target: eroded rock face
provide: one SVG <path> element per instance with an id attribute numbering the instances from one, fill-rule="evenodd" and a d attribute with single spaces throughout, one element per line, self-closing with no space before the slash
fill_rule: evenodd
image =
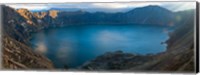
<path id="1" fill-rule="evenodd" d="M 4 36 L 3 39 L 3 52 L 2 50 L 3 56 L 3 69 L 16 69 L 18 70 L 23 69 L 21 70 L 28 69 L 26 70 L 32 69 L 30 70 L 35 69 L 49 69 L 49 70 L 53 69 L 53 65 L 51 61 L 47 58 L 41 54 L 39 53 L 33 52 L 33 49 L 29 47 L 25 44 L 19 42 L 14 39 L 9 37 L 10 36 Z"/>
<path id="2" fill-rule="evenodd" d="M 17 9 L 16 11 L 22 16 L 26 19 L 28 20 L 32 20 L 30 19 L 33 18 L 33 16 L 31 12 L 27 9 Z"/>
<path id="3" fill-rule="evenodd" d="M 31 48 L 29 44 L 30 32 L 33 32 L 36 27 L 31 25 L 28 23 L 26 21 L 31 18 L 30 13 L 25 10 L 18 10 L 19 12 L 24 13 L 23 16 L 19 14 L 13 9 L 2 5 L 1 7 L 3 11 L 2 13 L 4 17 L 3 16 L 2 34 L 2 49 L 3 65 L 3 69 L 53 69 L 53 65 L 51 61 L 47 58 L 41 54 L 39 53 L 34 52 L 32 48 Z"/>
<path id="4" fill-rule="evenodd" d="M 22 8 L 21 9 L 17 9 L 16 12 L 20 14 L 21 16 L 25 18 L 27 24 L 28 22 L 29 25 L 33 25 L 38 27 L 36 28 L 49 27 L 52 23 L 52 22 L 58 15 L 58 11 L 54 10 L 52 10 L 41 12 L 30 12 L 29 10 Z"/>
<path id="5" fill-rule="evenodd" d="M 28 24 L 33 25 L 33 19 L 34 17 L 30 11 L 26 9 L 20 9 L 16 10 L 19 14 L 25 18 Z"/>
<path id="6" fill-rule="evenodd" d="M 49 16 L 50 16 L 55 19 L 58 15 L 58 11 L 56 10 L 50 10 L 49 12 Z"/>

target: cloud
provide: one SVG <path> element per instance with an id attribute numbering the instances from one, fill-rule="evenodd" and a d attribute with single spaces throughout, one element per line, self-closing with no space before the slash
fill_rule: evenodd
<path id="1" fill-rule="evenodd" d="M 142 7 L 150 5 L 157 5 L 168 9 L 172 11 L 180 11 L 188 9 L 194 9 L 195 7 L 195 2 L 131 2 L 127 3 L 73 3 L 57 4 L 17 4 L 7 5 L 17 9 L 20 8 L 26 8 L 30 10 L 38 10 L 47 9 L 47 10 L 51 8 L 71 8 L 80 9 L 84 9 L 88 11 L 100 11 L 117 12 L 121 12 L 119 11 L 123 12 L 125 10 L 130 10 L 138 7 Z"/>
<path id="2" fill-rule="evenodd" d="M 92 3 L 68 3 L 64 4 L 49 4 L 47 5 L 51 8 L 58 8 L 56 7 L 63 8 L 84 8 L 82 9 L 87 8 L 93 8 L 92 4 L 91 6 Z"/>
<path id="3" fill-rule="evenodd" d="M 170 2 L 166 2 L 161 5 L 161 6 L 166 8 L 172 11 L 181 11 L 189 9 L 195 9 L 196 7 L 196 3 L 194 2 L 174 2 L 168 3 Z"/>
<path id="4" fill-rule="evenodd" d="M 9 6 L 16 9 L 23 8 L 25 8 L 29 10 L 38 10 L 49 9 L 49 7 L 45 4 L 10 4 L 6 6 Z"/>
<path id="5" fill-rule="evenodd" d="M 116 9 L 127 8 L 133 8 L 146 6 L 151 5 L 162 5 L 159 3 L 154 3 L 156 2 L 152 3 L 147 2 L 149 3 L 140 2 L 132 3 L 134 2 L 131 3 L 95 3 L 91 4 L 95 7 L 104 8 Z"/>

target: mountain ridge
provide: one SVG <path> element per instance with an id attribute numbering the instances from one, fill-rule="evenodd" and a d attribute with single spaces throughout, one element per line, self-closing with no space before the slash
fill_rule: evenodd
<path id="1" fill-rule="evenodd" d="M 125 12 L 110 13 L 100 12 L 91 13 L 84 10 L 72 11 L 72 12 L 53 10 L 49 10 L 45 12 L 44 11 L 40 12 L 31 12 L 31 13 L 34 18 L 33 20 L 37 20 L 38 19 L 45 23 L 51 24 L 53 26 L 66 26 L 62 24 L 64 24 L 68 25 L 85 24 L 147 24 L 162 25 L 169 26 L 169 24 L 171 24 L 175 25 L 176 20 L 174 19 L 175 17 L 174 13 L 166 9 L 159 6 L 155 6 L 151 5 L 150 6 L 142 7 L 133 9 L 129 11 Z M 42 13 L 44 14 L 41 18 L 39 14 L 35 14 L 38 13 Z M 49 15 L 51 11 L 55 11 L 53 15 Z M 35 21 L 31 21 L 35 24 L 39 23 L 36 21 Z M 26 18 L 30 15 L 28 13 L 27 16 L 23 16 Z M 23 14 L 27 12 L 22 13 L 18 12 L 23 15 Z M 155 15 L 153 16 L 148 16 L 150 15 Z M 137 19 L 135 18 L 136 16 L 137 18 Z M 148 12 L 150 13 L 145 13 Z M 20 10 L 19 8 L 18 10 Z M 31 22 L 30 24 L 32 24 Z"/>

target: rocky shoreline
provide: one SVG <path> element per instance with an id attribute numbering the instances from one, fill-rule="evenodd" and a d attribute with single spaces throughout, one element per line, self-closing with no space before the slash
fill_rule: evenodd
<path id="1" fill-rule="evenodd" d="M 124 53 L 124 52 L 120 50 L 118 51 L 112 52 L 108 52 L 95 58 L 95 59 L 88 62 L 81 66 L 80 69 L 87 70 L 100 70 L 105 71 L 109 70 L 108 71 L 112 70 L 116 71 L 114 70 L 120 70 L 129 69 L 129 68 L 137 66 L 145 63 L 146 62 L 153 60 L 153 55 L 139 55 L 128 53 Z"/>

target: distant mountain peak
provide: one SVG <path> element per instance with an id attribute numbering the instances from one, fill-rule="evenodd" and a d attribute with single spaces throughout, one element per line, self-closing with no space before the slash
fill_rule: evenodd
<path id="1" fill-rule="evenodd" d="M 146 11 L 151 12 L 149 11 L 153 12 L 154 11 L 161 12 L 159 11 L 171 13 L 173 12 L 169 10 L 160 6 L 156 5 L 150 5 L 143 7 L 139 7 L 131 10 L 127 12 L 131 12 L 138 11 L 140 12 L 145 10 Z"/>
<path id="2" fill-rule="evenodd" d="M 149 5 L 145 7 L 157 8 L 163 8 L 157 5 Z"/>

